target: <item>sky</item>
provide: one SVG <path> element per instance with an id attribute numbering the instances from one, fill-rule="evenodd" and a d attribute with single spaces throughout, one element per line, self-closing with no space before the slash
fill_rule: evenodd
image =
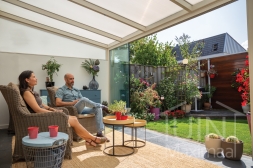
<path id="1" fill-rule="evenodd" d="M 246 49 L 248 48 L 247 22 L 246 5 L 246 0 L 239 0 L 223 7 L 210 12 L 190 20 L 175 26 L 162 31 L 157 34 L 158 41 L 164 43 L 168 41 L 169 42 L 173 41 L 172 44 L 176 44 L 175 37 L 180 37 L 184 33 L 190 36 L 190 41 L 194 41 L 210 37 L 221 34 L 226 33 L 230 34 L 234 39 Z"/>

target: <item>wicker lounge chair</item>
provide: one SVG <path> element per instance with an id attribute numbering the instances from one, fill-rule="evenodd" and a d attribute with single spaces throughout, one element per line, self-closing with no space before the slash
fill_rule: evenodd
<path id="1" fill-rule="evenodd" d="M 72 153 L 71 149 L 72 139 L 72 130 L 68 123 L 68 111 L 66 108 L 62 108 L 64 113 L 55 112 L 47 113 L 30 113 L 23 99 L 20 94 L 19 89 L 15 84 L 10 83 L 8 86 L 0 85 L 0 89 L 6 101 L 11 115 L 13 120 L 15 133 L 15 146 L 12 158 L 13 158 L 13 162 L 17 161 L 20 159 L 24 159 L 24 156 L 22 146 L 22 138 L 28 134 L 27 128 L 30 126 L 39 126 L 39 132 L 48 132 L 48 125 L 59 125 L 59 131 L 62 132 L 67 133 L 70 137 L 67 143 L 65 155 L 65 158 L 72 159 L 71 155 Z"/>
<path id="2" fill-rule="evenodd" d="M 63 106 L 68 109 L 70 115 L 75 116 L 79 119 L 78 120 L 83 127 L 87 129 L 90 133 L 95 133 L 97 132 L 96 121 L 94 116 L 89 116 L 85 117 L 81 115 L 78 115 L 77 109 L 73 106 Z M 50 99 L 50 104 L 52 107 L 56 107 L 56 100 L 55 95 L 58 88 L 56 87 L 47 87 L 48 95 Z M 81 138 L 73 131 L 73 138 L 75 141 L 79 141 L 83 138 Z"/>

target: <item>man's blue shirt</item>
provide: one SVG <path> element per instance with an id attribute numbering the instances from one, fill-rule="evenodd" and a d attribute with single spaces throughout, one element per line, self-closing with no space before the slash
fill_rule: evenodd
<path id="1" fill-rule="evenodd" d="M 62 99 L 63 102 L 73 102 L 71 101 L 75 100 L 79 99 L 83 97 L 80 91 L 76 88 L 72 87 L 72 89 L 70 89 L 65 85 L 63 86 L 57 90 L 56 94 L 56 98 L 58 98 Z"/>

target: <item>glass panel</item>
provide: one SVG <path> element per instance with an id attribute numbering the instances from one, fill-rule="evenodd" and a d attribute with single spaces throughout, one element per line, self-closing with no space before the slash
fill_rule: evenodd
<path id="1" fill-rule="evenodd" d="M 69 1 L 65 0 L 45 0 L 41 1 L 29 0 L 21 0 L 24 2 L 51 12 L 76 21 L 104 31 L 114 35 L 116 35 L 120 37 L 124 37 L 136 31 L 137 29 L 131 27 L 120 22 L 116 20 L 114 20 L 104 15 L 98 13 Z"/>
<path id="2" fill-rule="evenodd" d="M 128 108 L 129 106 L 129 59 L 129 49 L 128 44 L 126 44 L 112 50 L 110 50 L 110 100 L 111 104 L 114 100 L 121 100 L 126 101 L 127 105 Z"/>
<path id="3" fill-rule="evenodd" d="M 134 21 L 145 26 L 148 26 L 164 18 L 182 10 L 182 8 L 178 6 L 169 0 L 105 0 L 86 0 L 89 1 L 89 2 L 99 6 L 117 14 Z"/>
<path id="4" fill-rule="evenodd" d="M 3 1 L 0 1 L 0 10 L 20 17 L 25 18 L 32 21 L 55 28 L 77 35 L 100 42 L 105 44 L 109 44 L 113 42 L 115 41 L 111 39 L 97 34 L 80 28 L 63 22 L 45 16 L 31 11 L 25 9 L 11 4 Z"/>
<path id="5" fill-rule="evenodd" d="M 194 5 L 204 0 L 185 0 L 188 2 L 193 5 Z"/>

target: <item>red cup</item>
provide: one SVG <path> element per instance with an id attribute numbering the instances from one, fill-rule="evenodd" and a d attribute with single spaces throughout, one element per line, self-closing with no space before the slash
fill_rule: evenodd
<path id="1" fill-rule="evenodd" d="M 115 112 L 116 120 L 121 120 L 121 112 Z"/>
<path id="2" fill-rule="evenodd" d="M 32 127 L 28 127 L 28 134 L 30 139 L 36 139 L 38 135 L 38 133 L 39 127 L 34 127 L 36 126 Z"/>
<path id="3" fill-rule="evenodd" d="M 52 125 L 48 126 L 49 129 L 50 137 L 57 137 L 58 133 L 58 130 L 59 126 L 57 125 Z"/>

